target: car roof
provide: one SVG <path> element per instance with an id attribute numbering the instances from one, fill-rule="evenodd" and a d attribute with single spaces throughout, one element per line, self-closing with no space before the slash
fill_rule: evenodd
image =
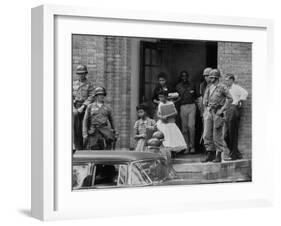
<path id="1" fill-rule="evenodd" d="M 102 161 L 107 162 L 105 161 L 112 162 L 128 162 L 144 160 L 163 159 L 165 158 L 161 155 L 156 153 L 147 152 L 127 151 L 121 151 L 115 150 L 113 151 L 76 151 L 74 155 L 73 156 L 73 162 L 86 162 L 90 160 L 91 161 Z"/>

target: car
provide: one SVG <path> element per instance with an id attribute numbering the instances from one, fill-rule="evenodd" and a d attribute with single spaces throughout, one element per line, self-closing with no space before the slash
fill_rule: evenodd
<path id="1" fill-rule="evenodd" d="M 110 188 L 133 187 L 145 186 L 164 185 L 170 181 L 177 178 L 176 173 L 164 156 L 158 153 L 114 150 L 115 151 L 78 151 L 73 154 L 73 164 L 72 168 L 73 172 L 72 177 L 72 186 L 73 190 L 89 189 Z"/>

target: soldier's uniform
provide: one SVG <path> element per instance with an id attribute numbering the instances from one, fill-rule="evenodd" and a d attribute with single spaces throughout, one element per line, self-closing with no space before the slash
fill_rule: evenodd
<path id="1" fill-rule="evenodd" d="M 204 143 L 207 153 L 213 156 L 213 157 L 209 157 L 208 162 L 214 158 L 215 153 L 219 153 L 219 157 L 224 150 L 226 147 L 223 135 L 224 115 L 218 115 L 217 112 L 224 106 L 227 99 L 232 100 L 232 98 L 227 86 L 221 83 L 216 84 L 218 85 L 208 85 L 203 98 L 203 103 L 205 107 L 204 118 L 204 130 L 203 135 Z M 218 158 L 221 162 L 221 157 Z"/>
<path id="2" fill-rule="evenodd" d="M 113 143 L 115 139 L 113 121 L 113 115 L 112 110 L 107 104 L 94 102 L 87 107 L 83 121 L 83 138 L 87 137 L 86 149 L 94 150 L 98 150 L 111 149 Z M 100 88 L 101 87 L 97 87 L 96 90 Z"/>
<path id="3" fill-rule="evenodd" d="M 74 149 L 79 150 L 83 149 L 82 125 L 82 123 L 85 111 L 88 105 L 93 102 L 94 98 L 94 85 L 86 79 L 83 81 L 77 80 L 73 82 L 73 87 L 72 91 L 73 97 L 73 137 Z M 76 72 L 77 74 L 82 73 L 87 73 L 87 69 L 85 65 L 79 65 L 77 68 Z M 84 105 L 84 109 L 82 112 L 78 112 L 78 109 Z"/>

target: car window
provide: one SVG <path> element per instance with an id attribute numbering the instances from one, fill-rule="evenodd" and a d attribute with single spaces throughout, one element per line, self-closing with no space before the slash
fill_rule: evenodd
<path id="1" fill-rule="evenodd" d="M 93 186 L 115 186 L 117 185 L 118 171 L 119 165 L 105 164 L 95 164 L 95 172 Z"/>
<path id="2" fill-rule="evenodd" d="M 132 165 L 131 176 L 131 181 L 132 185 L 146 185 L 151 184 L 151 181 L 144 171 L 140 168 L 139 164 L 134 164 Z"/>
<path id="3" fill-rule="evenodd" d="M 91 176 L 90 170 L 91 168 L 91 164 L 89 163 L 83 163 L 85 164 L 81 164 L 73 165 L 72 182 L 72 188 L 75 189 L 79 189 L 85 186 L 85 182 L 89 176 Z"/>
<path id="4" fill-rule="evenodd" d="M 127 185 L 128 177 L 128 166 L 126 165 L 119 165 L 119 171 L 117 183 L 118 186 Z"/>
<path id="5" fill-rule="evenodd" d="M 159 182 L 165 179 L 167 175 L 167 167 L 164 161 L 158 160 L 152 160 L 150 161 L 143 161 L 135 163 L 138 167 L 142 169 L 150 179 L 153 182 Z"/>

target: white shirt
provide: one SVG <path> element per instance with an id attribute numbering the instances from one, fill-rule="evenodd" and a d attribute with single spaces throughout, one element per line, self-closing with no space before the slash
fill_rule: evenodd
<path id="1" fill-rule="evenodd" d="M 239 101 L 244 100 L 246 100 L 248 95 L 248 93 L 245 89 L 238 85 L 233 83 L 231 87 L 230 86 L 229 91 L 233 99 L 232 105 L 237 105 Z"/>

